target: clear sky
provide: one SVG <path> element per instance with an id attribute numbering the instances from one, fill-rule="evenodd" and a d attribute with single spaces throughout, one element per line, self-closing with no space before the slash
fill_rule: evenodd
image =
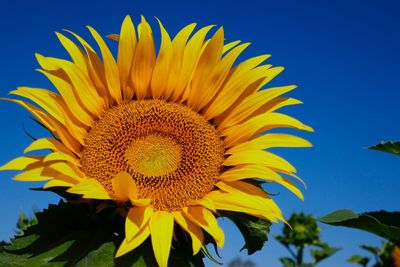
<path id="1" fill-rule="evenodd" d="M 364 148 L 383 140 L 400 140 L 399 106 L 400 48 L 400 6 L 398 1 L 239 1 L 140 1 L 134 0 L 98 1 L 31 1 L 5 1 L 0 9 L 0 95 L 4 96 L 18 86 L 51 87 L 48 81 L 40 74 L 33 70 L 39 67 L 34 58 L 35 51 L 50 56 L 67 57 L 53 32 L 67 28 L 89 38 L 85 25 L 92 25 L 102 34 L 117 33 L 125 15 L 130 14 L 137 23 L 142 13 L 156 27 L 155 15 L 161 19 L 170 33 L 174 34 L 182 27 L 191 22 L 197 22 L 199 26 L 215 24 L 224 26 L 227 41 L 239 40 L 252 42 L 244 57 L 268 53 L 273 55 L 269 62 L 274 65 L 281 65 L 287 68 L 271 85 L 297 84 L 299 88 L 289 94 L 304 101 L 304 105 L 286 108 L 285 112 L 293 115 L 315 128 L 315 133 L 297 133 L 313 142 L 313 149 L 275 149 L 277 153 L 284 156 L 297 167 L 300 176 L 308 183 L 304 203 L 295 198 L 290 192 L 279 187 L 269 188 L 278 193 L 276 200 L 287 216 L 294 211 L 302 211 L 320 216 L 340 208 L 350 208 L 358 212 L 383 209 L 388 210 L 399 210 L 400 172 L 399 158 L 393 155 L 371 151 Z M 12 235 L 19 210 L 30 213 L 32 206 L 43 208 L 59 199 L 53 194 L 27 190 L 38 185 L 11 181 L 12 172 L 0 172 L 0 239 L 6 239 Z M 20 155 L 30 141 L 23 128 L 38 137 L 47 134 L 33 123 L 28 113 L 17 105 L 5 102 L 0 102 L 0 164 Z M 342 247 L 342 251 L 319 266 L 354 266 L 344 262 L 353 253 L 361 251 L 356 246 L 365 243 L 378 246 L 381 240 L 365 232 L 321 225 L 323 239 L 332 245 Z M 238 255 L 246 259 L 246 252 L 238 252 L 244 243 L 237 229 L 225 219 L 220 221 L 227 233 L 226 245 L 221 253 L 225 264 Z M 248 258 L 263 266 L 280 266 L 278 258 L 287 254 L 283 247 L 271 239 L 262 250 Z M 275 234 L 283 224 L 272 226 Z"/>

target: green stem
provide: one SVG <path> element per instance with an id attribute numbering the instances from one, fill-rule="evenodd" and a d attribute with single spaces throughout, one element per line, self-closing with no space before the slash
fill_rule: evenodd
<path id="1" fill-rule="evenodd" d="M 303 264 L 303 256 L 304 248 L 305 247 L 301 246 L 300 247 L 298 250 L 298 252 L 296 258 L 297 266 L 299 266 Z"/>

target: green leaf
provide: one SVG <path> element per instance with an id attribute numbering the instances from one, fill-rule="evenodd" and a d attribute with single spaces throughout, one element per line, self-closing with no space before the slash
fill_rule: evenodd
<path id="1" fill-rule="evenodd" d="M 350 210 L 338 210 L 321 218 L 318 220 L 324 223 L 332 225 L 349 227 L 363 230 L 375 234 L 393 242 L 398 246 L 400 245 L 400 212 L 385 212 L 387 211 L 370 212 L 357 214 Z"/>
<path id="2" fill-rule="evenodd" d="M 367 266 L 370 260 L 368 257 L 363 257 L 359 255 L 354 255 L 352 256 L 348 259 L 346 260 L 351 263 L 355 263 L 361 265 L 365 267 Z"/>
<path id="3" fill-rule="evenodd" d="M 360 247 L 365 250 L 370 252 L 374 255 L 379 255 L 381 251 L 382 250 L 378 247 L 366 245 L 361 245 Z"/>
<path id="4" fill-rule="evenodd" d="M 247 249 L 249 256 L 259 250 L 261 250 L 264 244 L 268 239 L 268 235 L 270 230 L 271 222 L 255 217 L 248 215 L 244 213 L 232 212 L 228 212 L 226 211 L 220 214 L 227 217 L 234 222 L 242 234 L 245 240 L 245 244 L 241 250 Z"/>
<path id="5" fill-rule="evenodd" d="M 320 242 L 318 245 L 322 248 L 320 249 L 313 249 L 309 251 L 314 259 L 315 264 L 331 256 L 335 253 L 341 249 L 334 247 L 330 247 L 328 244 Z"/>
<path id="6" fill-rule="evenodd" d="M 382 142 L 374 146 L 369 147 L 369 149 L 381 151 L 398 155 L 400 155 L 400 142 L 392 142 L 390 141 L 386 142 L 382 141 Z"/>
<path id="7" fill-rule="evenodd" d="M 151 242 L 149 238 L 135 250 L 117 259 L 114 259 L 116 249 L 120 244 L 124 235 L 124 218 L 115 212 L 115 208 L 107 208 L 97 214 L 95 202 L 85 203 L 66 203 L 62 201 L 57 205 L 50 205 L 48 209 L 35 214 L 39 223 L 27 228 L 22 236 L 18 236 L 11 240 L 10 244 L 1 244 L 0 249 L 0 266 L 41 266 L 45 267 L 72 266 L 84 267 L 95 266 L 106 267 L 110 266 L 127 267 L 132 266 L 136 267 L 157 266 L 154 256 Z M 192 255 L 191 246 L 173 241 L 169 265 L 174 266 L 190 267 L 197 266 L 203 267 L 203 254 Z"/>
<path id="8" fill-rule="evenodd" d="M 288 257 L 284 257 L 279 259 L 281 263 L 282 263 L 284 267 L 295 267 L 296 265 L 295 261 L 292 259 Z"/>

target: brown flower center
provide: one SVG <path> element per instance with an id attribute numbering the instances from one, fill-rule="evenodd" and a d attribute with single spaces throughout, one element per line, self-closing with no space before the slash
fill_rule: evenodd
<path id="1" fill-rule="evenodd" d="M 140 100 L 122 104 L 109 110 L 95 123 L 85 140 L 85 146 L 82 152 L 81 159 L 82 171 L 89 177 L 96 179 L 112 194 L 112 178 L 118 173 L 124 171 L 130 173 L 137 184 L 140 198 L 151 198 L 153 208 L 160 210 L 179 210 L 188 205 L 194 200 L 200 199 L 213 189 L 219 175 L 224 157 L 224 149 L 219 136 L 214 127 L 203 117 L 182 104 L 170 103 L 160 100 Z"/>

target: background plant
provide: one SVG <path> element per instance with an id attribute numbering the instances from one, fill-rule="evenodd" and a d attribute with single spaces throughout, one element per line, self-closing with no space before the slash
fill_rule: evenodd
<path id="1" fill-rule="evenodd" d="M 320 228 L 318 227 L 316 219 L 311 215 L 307 215 L 303 213 L 293 213 L 288 221 L 288 225 L 285 225 L 282 231 L 282 235 L 278 235 L 274 237 L 290 252 L 290 257 L 282 257 L 280 260 L 284 267 L 310 267 L 315 266 L 323 260 L 331 256 L 339 250 L 339 248 L 331 247 L 326 243 L 320 240 Z M 306 250 L 308 250 L 312 258 L 312 262 L 308 263 L 304 262 L 304 255 Z"/>

